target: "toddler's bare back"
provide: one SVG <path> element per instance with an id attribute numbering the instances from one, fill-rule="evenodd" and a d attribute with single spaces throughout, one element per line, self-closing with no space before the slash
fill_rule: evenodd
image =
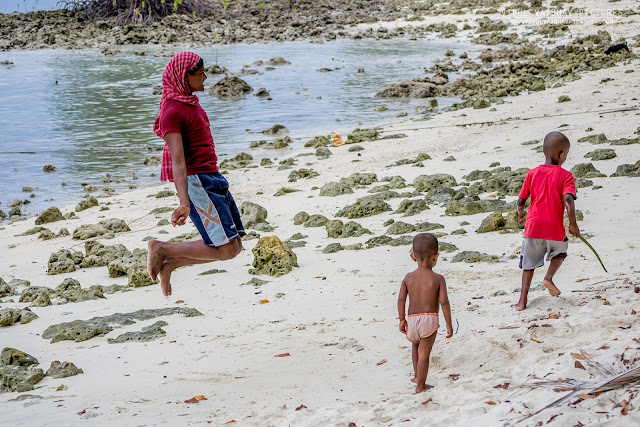
<path id="1" fill-rule="evenodd" d="M 422 268 L 418 269 L 406 275 L 404 281 L 406 285 L 409 298 L 408 314 L 431 313 L 439 313 L 439 294 L 440 286 L 444 281 L 444 277 L 430 270 Z"/>

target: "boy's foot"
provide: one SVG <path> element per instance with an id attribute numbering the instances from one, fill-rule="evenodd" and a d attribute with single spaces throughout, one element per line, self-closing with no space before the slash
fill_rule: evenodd
<path id="1" fill-rule="evenodd" d="M 415 392 L 417 394 L 428 390 L 434 387 L 432 386 L 425 383 L 417 385 Z"/>
<path id="2" fill-rule="evenodd" d="M 544 287 L 549 291 L 550 295 L 555 297 L 560 296 L 561 292 L 554 284 L 551 280 L 545 279 L 543 282 Z"/>
<path id="3" fill-rule="evenodd" d="M 161 287 L 162 291 L 165 296 L 170 296 L 172 292 L 171 282 L 170 284 L 171 273 L 168 269 L 163 267 L 162 269 L 161 267 L 159 274 Z"/>
<path id="4" fill-rule="evenodd" d="M 159 249 L 161 245 L 161 242 L 156 240 L 152 240 L 148 242 L 148 261 L 147 265 L 148 271 L 151 277 L 154 281 L 156 280 L 159 272 L 163 264 L 164 260 L 159 252 Z"/>
<path id="5" fill-rule="evenodd" d="M 414 376 L 411 380 L 411 382 L 417 384 L 417 377 Z"/>
<path id="6" fill-rule="evenodd" d="M 523 311 L 526 307 L 526 302 L 524 303 L 519 302 L 519 303 L 515 305 L 516 310 L 519 311 Z"/>

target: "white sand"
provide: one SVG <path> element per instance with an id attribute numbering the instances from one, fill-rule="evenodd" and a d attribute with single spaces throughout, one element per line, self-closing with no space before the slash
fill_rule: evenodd
<path id="1" fill-rule="evenodd" d="M 583 349 L 605 366 L 621 369 L 621 354 L 635 352 L 640 304 L 632 286 L 639 281 L 637 244 L 640 240 L 638 187 L 640 178 L 593 178 L 602 190 L 580 189 L 576 205 L 586 216 L 580 227 L 603 257 L 610 274 L 603 272 L 593 254 L 581 242 L 571 242 L 569 257 L 555 278 L 563 296 L 554 299 L 545 291 L 531 291 L 528 310 L 517 313 L 510 305 L 517 301 L 520 275 L 516 259 L 508 259 L 520 246 L 522 234 L 475 233 L 485 214 L 460 217 L 444 216 L 444 209 L 437 206 L 407 219 L 389 212 L 357 221 L 377 235 L 384 234 L 386 219 L 444 223 L 446 233 L 465 227 L 467 234 L 442 237 L 462 250 L 477 250 L 502 257 L 500 263 L 451 264 L 444 253 L 436 269 L 447 278 L 456 334 L 447 341 L 441 328 L 433 350 L 428 382 L 436 387 L 420 395 L 412 395 L 410 344 L 397 330 L 396 293 L 403 275 L 414 268 L 406 246 L 322 254 L 320 250 L 333 241 L 347 245 L 371 238 L 327 239 L 325 229 L 294 226 L 291 218 L 300 210 L 333 218 L 339 209 L 366 194 L 369 188 L 336 198 L 320 197 L 313 188 L 356 172 L 375 172 L 378 176 L 401 175 L 410 183 L 418 175 L 446 172 L 461 180 L 463 175 L 497 161 L 504 166 L 533 168 L 544 159 L 522 143 L 559 128 L 574 142 L 565 168 L 587 161 L 583 154 L 601 146 L 575 142 L 590 127 L 612 138 L 631 137 L 640 123 L 637 111 L 603 114 L 599 112 L 639 105 L 638 62 L 593 72 L 563 87 L 509 99 L 495 111 L 470 109 L 439 115 L 433 120 L 395 126 L 409 138 L 364 143 L 361 155 L 347 152 L 348 146 L 333 149 L 331 159 L 319 161 L 314 156 L 297 158 L 296 170 L 309 161 L 320 177 L 287 184 L 288 171 L 262 167 L 229 172 L 228 176 L 236 201 L 250 200 L 267 208 L 276 235 L 285 240 L 298 231 L 308 236 L 306 248 L 294 249 L 301 267 L 280 278 L 260 277 L 270 282 L 259 289 L 239 285 L 253 278 L 248 273 L 256 240 L 245 242 L 245 251 L 232 261 L 184 268 L 173 273 L 173 297 L 163 297 L 158 285 L 110 295 L 101 300 L 31 309 L 40 317 L 28 324 L 0 329 L 0 347 L 15 347 L 37 357 L 45 370 L 53 360 L 74 362 L 85 373 L 68 379 L 43 379 L 30 394 L 43 397 L 16 402 L 17 393 L 0 394 L 1 425 L 73 425 L 90 415 L 97 424 L 140 425 L 224 424 L 234 419 L 239 425 L 412 425 L 508 425 L 567 393 L 519 388 L 533 377 L 552 379 L 597 379 L 598 373 L 576 369 L 571 354 Z M 34 226 L 32 218 L 0 229 L 0 272 L 5 281 L 15 278 L 31 280 L 32 285 L 55 287 L 69 276 L 81 281 L 82 286 L 126 284 L 126 278 L 109 279 L 106 267 L 80 270 L 70 274 L 46 275 L 49 254 L 78 243 L 67 238 L 45 241 L 17 235 Z M 151 324 L 158 319 L 139 323 L 81 343 L 66 341 L 52 344 L 38 336 L 51 324 L 147 308 L 174 307 L 178 300 L 201 311 L 205 317 L 167 316 L 166 337 L 149 343 L 107 344 L 107 338 Z M 630 398 L 629 390 L 604 393 L 596 398 L 545 411 L 523 423 L 528 426 L 553 419 L 552 425 L 631 425 L 640 422 L 639 399 L 632 400 L 628 416 L 621 416 L 621 402 Z M 64 221 L 46 225 L 55 232 L 106 218 L 123 218 L 130 222 L 156 207 L 176 205 L 176 199 L 146 198 L 169 184 L 99 200 L 111 203 L 109 212 L 95 208 L 79 213 L 80 221 Z M 153 227 L 164 215 L 146 217 L 130 225 L 133 231 L 102 242 L 144 248 L 147 234 L 165 239 L 194 230 L 191 224 L 181 228 Z M 640 160 L 640 145 L 614 146 L 618 158 L 593 163 L 608 176 L 621 164 Z M 384 166 L 422 152 L 432 155 L 423 168 Z M 271 197 L 282 185 L 304 190 L 281 197 Z M 201 394 L 209 400 L 189 405 L 182 401 Z M 197 276 L 210 268 L 223 268 L 229 273 Z M 361 351 L 336 346 L 347 341 L 358 342 Z M 504 120 L 503 124 L 456 126 L 460 124 Z M 557 104 L 558 96 L 568 94 L 573 101 Z M 0 304 L 0 308 L 26 306 L 17 302 Z M 541 283 L 542 271 L 537 271 L 532 288 Z M 388 201 L 395 209 L 402 199 Z M 507 390 L 493 387 L 510 382 Z M 456 162 L 441 162 L 451 154 Z M 491 296 L 502 289 L 507 296 Z M 615 80 L 600 85 L 605 76 Z M 273 357 L 289 351 L 290 357 Z M 480 307 L 468 312 L 471 303 Z M 68 389 L 55 391 L 63 383 Z"/>

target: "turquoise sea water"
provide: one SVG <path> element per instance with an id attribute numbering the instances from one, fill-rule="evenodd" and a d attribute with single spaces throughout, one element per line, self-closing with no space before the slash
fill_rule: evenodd
<path id="1" fill-rule="evenodd" d="M 54 204 L 60 206 L 79 201 L 85 193 L 81 184 L 87 183 L 102 187 L 101 179 L 107 173 L 123 182 L 108 184 L 117 191 L 126 190 L 130 184 L 145 185 L 158 181 L 159 167 L 146 167 L 142 162 L 150 154 L 159 155 L 163 142 L 152 133 L 152 124 L 157 114 L 159 95 L 152 95 L 153 87 L 160 85 L 162 71 L 169 59 L 166 49 L 155 47 L 128 47 L 116 56 L 106 56 L 97 51 L 87 50 L 69 51 L 65 50 L 0 52 L 0 60 L 14 61 L 13 65 L 0 65 L 0 181 L 0 209 L 7 211 L 7 204 L 16 199 L 29 199 L 32 203 L 22 211 L 34 213 Z M 316 44 L 306 42 L 274 43 L 258 45 L 232 45 L 192 49 L 204 58 L 206 66 L 217 63 L 236 73 L 255 61 L 283 57 L 292 63 L 267 72 L 264 66 L 254 67 L 260 73 L 241 77 L 255 89 L 263 87 L 269 90 L 273 100 L 269 101 L 250 95 L 242 99 L 221 101 L 205 92 L 199 94 L 201 102 L 210 119 L 217 152 L 224 157 L 241 151 L 250 152 L 257 158 L 282 156 L 288 152 L 249 149 L 249 141 L 265 139 L 264 135 L 254 133 L 277 124 L 286 125 L 299 148 L 311 137 L 336 132 L 345 135 L 357 127 L 408 120 L 393 117 L 399 112 L 409 112 L 409 118 L 418 117 L 414 110 L 425 101 L 374 100 L 375 93 L 391 83 L 424 76 L 424 68 L 428 67 L 449 48 L 457 54 L 467 51 L 472 58 L 476 55 L 472 47 L 452 40 L 422 39 L 415 41 L 398 40 L 347 40 Z M 57 166 L 56 173 L 45 174 L 42 169 L 45 164 Z M 24 185 L 36 188 L 34 198 L 21 191 Z M 204 83 L 207 88 L 222 77 L 213 75 Z M 382 113 L 374 112 L 374 106 L 383 104 L 389 109 Z M 129 171 L 134 171 L 139 179 L 126 178 Z M 441 106 L 455 100 L 440 100 Z M 146 56 L 134 55 L 144 49 Z M 318 72 L 323 67 L 334 71 Z"/>

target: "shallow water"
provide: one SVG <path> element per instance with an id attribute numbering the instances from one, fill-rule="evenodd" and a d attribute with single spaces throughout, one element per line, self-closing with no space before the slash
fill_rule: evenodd
<path id="1" fill-rule="evenodd" d="M 60 8 L 60 0 L 0 0 L 0 13 L 7 13 L 18 12 L 23 13 L 44 10 L 55 10 Z"/>
<path id="2" fill-rule="evenodd" d="M 121 192 L 131 184 L 146 185 L 158 181 L 159 167 L 145 167 L 143 161 L 150 153 L 159 155 L 163 142 L 151 132 L 160 96 L 152 94 L 153 87 L 161 84 L 161 73 L 170 56 L 155 56 L 167 49 L 148 47 L 127 47 L 117 56 L 106 56 L 96 51 L 16 51 L 0 53 L 0 59 L 13 61 L 14 65 L 0 67 L 0 179 L 4 184 L 0 190 L 0 206 L 4 211 L 12 200 L 29 198 L 29 194 L 21 192 L 24 185 L 36 188 L 35 196 L 23 212 L 37 212 L 52 204 L 62 205 L 78 201 L 84 194 L 81 182 L 102 186 L 101 177 L 108 173 L 124 181 L 109 186 Z M 287 151 L 249 150 L 249 141 L 267 139 L 257 132 L 277 124 L 286 125 L 298 147 L 313 136 L 335 132 L 345 135 L 361 124 L 390 123 L 405 119 L 393 118 L 396 113 L 405 111 L 415 118 L 414 108 L 425 101 L 376 100 L 374 94 L 391 83 L 423 76 L 425 67 L 429 66 L 449 48 L 458 54 L 466 50 L 474 57 L 471 46 L 452 40 L 433 39 L 398 40 L 347 40 L 316 44 L 306 42 L 274 43 L 258 45 L 233 45 L 192 49 L 204 58 L 206 66 L 216 62 L 234 72 L 255 61 L 283 57 L 292 63 L 267 72 L 264 67 L 255 67 L 261 74 L 242 76 L 255 90 L 266 87 L 274 100 L 269 101 L 250 95 L 243 99 L 221 101 L 205 92 L 199 94 L 201 102 L 210 119 L 217 151 L 220 155 L 250 152 L 257 158 L 286 155 Z M 56 173 L 45 174 L 42 169 L 45 164 L 57 166 Z M 206 81 L 206 87 L 214 84 L 222 77 L 213 75 Z M 374 107 L 383 104 L 389 108 L 385 113 L 375 113 Z M 128 171 L 134 171 L 139 179 L 124 179 Z M 340 70 L 325 73 L 316 71 L 323 67 Z M 148 51 L 148 56 L 136 56 L 133 51 Z M 454 100 L 440 100 L 440 106 L 450 104 Z M 366 73 L 356 72 L 362 66 Z"/>

